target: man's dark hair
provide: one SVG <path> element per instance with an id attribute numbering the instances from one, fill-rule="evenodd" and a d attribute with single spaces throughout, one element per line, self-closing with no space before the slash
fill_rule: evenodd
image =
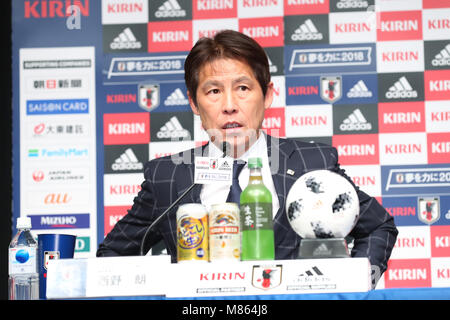
<path id="1" fill-rule="evenodd" d="M 249 65 L 261 87 L 264 97 L 267 91 L 267 86 L 270 81 L 270 74 L 267 56 L 263 48 L 253 39 L 239 32 L 231 30 L 225 30 L 217 33 L 213 38 L 202 38 L 198 40 L 186 58 L 184 67 L 185 71 L 185 83 L 192 99 L 195 105 L 197 105 L 196 92 L 198 86 L 199 72 L 201 67 L 218 59 L 225 58 L 238 60 Z"/>

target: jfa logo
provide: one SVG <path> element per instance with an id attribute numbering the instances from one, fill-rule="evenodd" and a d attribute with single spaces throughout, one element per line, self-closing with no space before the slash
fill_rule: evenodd
<path id="1" fill-rule="evenodd" d="M 282 278 L 282 265 L 276 265 L 264 266 L 256 265 L 258 266 L 253 266 L 252 285 L 257 288 L 267 290 L 277 287 L 281 284 Z"/>
<path id="2" fill-rule="evenodd" d="M 429 198 L 419 198 L 418 201 L 418 206 L 419 212 L 418 216 L 419 220 L 427 224 L 432 224 L 438 220 L 439 220 L 440 216 L 440 212 L 439 199 L 438 197 L 431 197 Z"/>

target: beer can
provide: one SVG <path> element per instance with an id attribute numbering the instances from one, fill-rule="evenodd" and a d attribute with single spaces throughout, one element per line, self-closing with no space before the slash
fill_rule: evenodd
<path id="1" fill-rule="evenodd" d="M 177 258 L 178 262 L 189 261 L 195 260 L 196 261 L 209 261 L 208 217 L 208 213 L 206 209 L 203 205 L 195 203 L 190 203 L 179 206 L 176 216 L 177 222 Z"/>
<path id="2" fill-rule="evenodd" d="M 209 215 L 209 230 L 210 252 L 210 261 L 225 260 L 240 260 L 241 239 L 240 236 L 239 209 L 238 205 L 235 203 L 224 203 L 212 205 Z"/>

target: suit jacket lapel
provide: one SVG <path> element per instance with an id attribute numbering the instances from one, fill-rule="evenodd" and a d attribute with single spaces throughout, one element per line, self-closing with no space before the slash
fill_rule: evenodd
<path id="1" fill-rule="evenodd" d="M 275 217 L 276 222 L 281 220 L 285 214 L 285 207 L 287 195 L 293 184 L 302 174 L 304 170 L 304 165 L 300 162 L 295 160 L 291 157 L 295 150 L 294 144 L 288 140 L 275 138 L 267 135 L 268 151 L 269 161 L 272 172 L 272 177 L 279 201 L 280 207 Z"/>
<path id="2" fill-rule="evenodd" d="M 185 155 L 186 159 L 183 158 L 182 162 L 176 169 L 175 178 L 175 182 L 177 197 L 179 197 L 193 184 L 194 180 L 195 156 L 204 155 L 207 150 L 207 145 L 193 149 L 190 150 L 190 155 Z M 180 201 L 180 204 L 187 203 L 201 203 L 200 194 L 202 185 L 196 185 L 190 193 L 185 196 L 185 198 Z"/>

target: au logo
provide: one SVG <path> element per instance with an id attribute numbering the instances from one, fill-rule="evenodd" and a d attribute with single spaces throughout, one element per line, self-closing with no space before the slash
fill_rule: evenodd
<path id="1" fill-rule="evenodd" d="M 67 204 L 72 200 L 71 196 L 67 193 L 50 193 L 45 196 L 44 201 L 45 204 L 57 204 L 61 205 L 63 204 Z"/>
<path id="2" fill-rule="evenodd" d="M 330 103 L 333 103 L 339 100 L 342 96 L 342 78 L 339 76 L 323 76 L 325 77 L 321 77 L 320 84 L 320 94 L 322 99 Z"/>
<path id="3" fill-rule="evenodd" d="M 160 102 L 160 86 L 156 84 L 146 84 L 148 85 L 141 84 L 143 85 L 139 85 L 138 92 L 138 103 L 141 108 L 149 112 L 153 110 L 159 106 Z"/>
<path id="4" fill-rule="evenodd" d="M 279 286 L 282 280 L 282 265 L 253 265 L 252 281 L 252 285 L 257 288 L 264 290 L 269 290 Z"/>

